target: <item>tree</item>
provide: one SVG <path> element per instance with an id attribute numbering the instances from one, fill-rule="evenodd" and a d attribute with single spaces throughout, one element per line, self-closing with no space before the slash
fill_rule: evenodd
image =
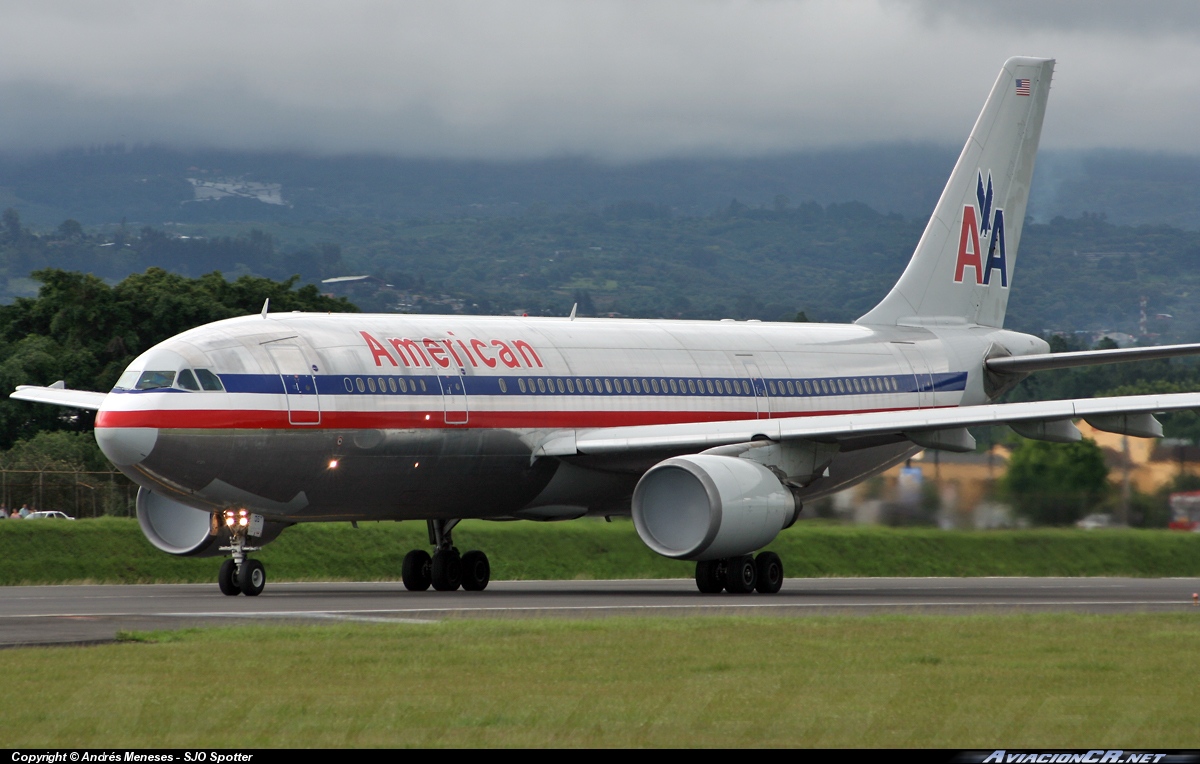
<path id="1" fill-rule="evenodd" d="M 1076 443 L 1058 444 L 1024 439 L 1012 452 L 1007 473 L 1001 484 L 1001 490 L 1017 512 L 1037 524 L 1050 525 L 1068 525 L 1081 518 L 1102 501 L 1110 489 L 1107 477 L 1108 472 L 1101 450 L 1093 440 L 1087 439 Z"/>

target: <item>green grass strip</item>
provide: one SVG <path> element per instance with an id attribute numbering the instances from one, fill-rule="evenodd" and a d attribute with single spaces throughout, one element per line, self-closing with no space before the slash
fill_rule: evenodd
<path id="1" fill-rule="evenodd" d="M 1 747 L 159 747 L 578 746 L 1074 748 L 1199 748 L 1200 732 L 1194 721 L 1200 671 L 1200 612 L 1176 614 L 1076 615 L 810 617 L 793 619 L 701 618 L 447 621 L 431 624 L 242 627 L 138 635 L 128 643 L 90 647 L 0 650 L 0 696 L 10 699 L 0 731 Z"/>
<path id="2" fill-rule="evenodd" d="M 1072 529 L 970 532 L 803 524 L 783 532 L 770 548 L 781 554 L 790 577 L 917 576 L 1200 576 L 1200 534 L 1152 530 L 1081 531 Z M 133 520 L 110 518 L 72 523 L 48 521 L 0 521 L 0 585 L 89 581 L 118 583 L 214 581 L 220 558 L 198 559 L 173 557 L 150 547 Z M 694 565 L 656 556 L 640 542 L 630 522 L 582 520 L 561 524 L 464 522 L 454 532 L 459 550 L 481 549 L 489 553 L 494 579 L 591 579 L 691 577 Z M 316 524 L 293 527 L 258 554 L 267 567 L 269 580 L 398 580 L 403 556 L 412 548 L 429 548 L 424 522 L 397 523 Z"/>

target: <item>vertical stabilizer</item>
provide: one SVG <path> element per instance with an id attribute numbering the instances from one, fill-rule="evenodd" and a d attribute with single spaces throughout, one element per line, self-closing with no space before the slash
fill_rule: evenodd
<path id="1" fill-rule="evenodd" d="M 973 323 L 995 327 L 1003 325 L 1054 63 L 1053 59 L 1015 57 L 1006 61 L 909 263 L 898 282 L 881 303 L 856 322 L 861 324 L 934 323 Z"/>

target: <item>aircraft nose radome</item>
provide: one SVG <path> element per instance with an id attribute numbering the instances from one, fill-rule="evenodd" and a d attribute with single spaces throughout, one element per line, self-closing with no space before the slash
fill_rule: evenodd
<path id="1" fill-rule="evenodd" d="M 128 427 L 98 427 L 95 431 L 96 441 L 104 455 L 117 467 L 136 465 L 149 456 L 156 443 L 158 435 L 158 428 Z"/>

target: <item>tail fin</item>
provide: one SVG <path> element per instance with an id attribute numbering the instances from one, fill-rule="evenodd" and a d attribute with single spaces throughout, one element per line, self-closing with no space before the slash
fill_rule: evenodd
<path id="1" fill-rule="evenodd" d="M 1015 57 L 1006 61 L 975 125 L 910 262 L 895 286 L 880 304 L 856 321 L 860 324 L 935 323 L 968 323 L 1002 327 L 1026 209 L 1032 175 L 1055 60 Z"/>

